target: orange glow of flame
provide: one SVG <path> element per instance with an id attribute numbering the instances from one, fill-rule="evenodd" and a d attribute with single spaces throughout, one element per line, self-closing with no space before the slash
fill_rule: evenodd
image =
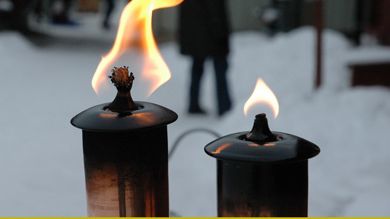
<path id="1" fill-rule="evenodd" d="M 252 94 L 249 98 L 245 104 L 243 110 L 246 117 L 251 108 L 258 104 L 263 104 L 269 106 L 272 110 L 274 118 L 278 117 L 279 111 L 279 104 L 277 99 L 275 95 L 272 91 L 267 85 L 261 78 L 258 78 L 255 89 L 254 90 Z"/>
<path id="2" fill-rule="evenodd" d="M 144 54 L 143 58 L 144 58 L 142 77 L 150 81 L 151 83 L 148 93 L 150 95 L 163 84 L 169 80 L 171 76 L 171 74 L 167 65 L 161 56 L 154 38 L 152 30 L 152 15 L 154 10 L 163 8 L 172 7 L 179 4 L 184 0 L 133 0 L 125 6 L 122 12 L 116 38 L 112 47 L 109 53 L 103 56 L 98 66 L 92 79 L 92 86 L 95 92 L 98 93 L 100 87 L 107 79 L 106 74 L 117 59 L 126 52 L 130 50 L 135 45 L 131 45 L 139 38 L 139 46 Z"/>
<path id="3" fill-rule="evenodd" d="M 228 143 L 224 143 L 226 144 L 223 144 L 216 149 L 216 150 L 211 153 L 213 154 L 219 154 L 224 150 L 231 146 L 232 145 Z"/>

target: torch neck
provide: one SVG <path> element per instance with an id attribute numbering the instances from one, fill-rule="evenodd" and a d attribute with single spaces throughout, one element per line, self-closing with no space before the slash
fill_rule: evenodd
<path id="1" fill-rule="evenodd" d="M 126 112 L 133 111 L 138 109 L 138 107 L 134 102 L 130 93 L 130 91 L 122 91 L 118 90 L 118 92 L 115 98 L 112 103 L 111 102 L 107 108 L 111 111 L 121 113 Z"/>
<path id="2" fill-rule="evenodd" d="M 271 131 L 269 128 L 267 119 L 265 114 L 260 114 L 256 116 L 252 130 L 245 136 L 245 139 L 251 141 L 258 143 L 264 143 L 269 142 L 276 141 L 276 137 Z"/>

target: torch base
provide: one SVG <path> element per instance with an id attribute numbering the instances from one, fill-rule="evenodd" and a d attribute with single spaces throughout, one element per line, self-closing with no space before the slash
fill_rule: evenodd
<path id="1" fill-rule="evenodd" d="M 221 160 L 217 160 L 218 184 L 218 217 L 263 217 L 267 216 L 278 217 L 307 217 L 308 193 L 308 164 L 307 160 L 298 162 L 288 163 L 256 163 Z"/>

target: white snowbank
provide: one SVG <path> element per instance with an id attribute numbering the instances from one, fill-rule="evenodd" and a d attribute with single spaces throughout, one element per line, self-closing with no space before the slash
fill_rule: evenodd
<path id="1" fill-rule="evenodd" d="M 313 93 L 313 72 L 314 34 L 310 28 L 303 28 L 271 39 L 254 32 L 237 34 L 233 36 L 230 75 L 230 82 L 235 105 L 234 110 L 220 120 L 215 117 L 215 93 L 212 67 L 208 65 L 203 90 L 203 104 L 211 115 L 207 117 L 191 117 L 186 114 L 189 60 L 179 55 L 177 46 L 172 43 L 161 45 L 162 53 L 172 71 L 173 77 L 150 98 L 142 96 L 140 81 L 135 86 L 135 98 L 163 104 L 179 113 L 180 119 L 169 127 L 170 143 L 174 141 L 183 131 L 197 127 L 207 127 L 223 134 L 251 129 L 253 115 L 261 111 L 268 112 L 272 129 L 296 134 L 318 144 L 322 150 L 321 154 L 310 161 L 310 215 L 334 216 L 390 215 L 388 183 L 390 179 L 390 173 L 387 169 L 390 164 L 390 152 L 386 138 L 390 125 L 390 110 L 389 89 L 377 87 L 349 89 L 348 84 L 349 75 L 346 64 L 356 61 L 384 59 L 390 56 L 390 50 L 379 47 L 366 47 L 355 49 L 337 32 L 325 31 L 325 83 L 323 89 Z M 101 55 L 86 47 L 78 50 L 54 47 L 36 48 L 15 33 L 0 33 L 0 64 L 1 68 L 0 93 L 0 102 L 2 109 L 0 116 L 0 172 L 2 176 L 0 182 L 0 216 L 76 216 L 85 215 L 85 194 L 80 130 L 71 127 L 69 120 L 80 111 L 97 104 L 110 101 L 115 93 L 113 89 L 97 98 L 90 86 L 90 80 Z M 199 132 L 185 139 L 170 163 L 170 187 L 171 209 L 181 215 L 192 216 L 211 216 L 216 214 L 216 177 L 215 160 L 205 155 L 202 147 L 214 138 Z M 253 90 L 257 77 L 262 77 L 276 93 L 281 106 L 280 117 L 274 121 L 268 109 L 258 106 L 246 119 L 242 113 L 242 106 Z"/>

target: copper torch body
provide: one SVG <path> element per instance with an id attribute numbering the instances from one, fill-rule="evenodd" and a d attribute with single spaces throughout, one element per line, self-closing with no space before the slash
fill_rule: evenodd
<path id="1" fill-rule="evenodd" d="M 84 162 L 87 194 L 88 216 L 94 216 L 149 217 L 169 217 L 168 177 L 168 162 L 167 129 L 166 125 L 149 129 L 129 132 L 107 133 L 83 131 L 83 142 Z"/>
<path id="2" fill-rule="evenodd" d="M 308 160 L 287 164 L 259 164 L 247 162 L 227 161 L 217 160 L 217 167 L 218 195 L 218 216 L 223 217 L 233 217 L 237 216 L 244 217 L 307 217 L 308 192 Z"/>
<path id="3" fill-rule="evenodd" d="M 74 126 L 83 130 L 83 142 L 84 164 L 87 195 L 88 215 L 98 217 L 108 216 L 113 217 L 169 217 L 168 176 L 168 148 L 167 125 L 175 121 L 178 117 L 176 113 L 162 106 L 148 102 L 134 101 L 130 92 L 135 78 L 133 73 L 129 73 L 128 66 L 118 67 L 114 67 L 110 79 L 118 91 L 114 101 L 89 108 L 72 118 L 71 122 Z"/>
<path id="4" fill-rule="evenodd" d="M 243 132 L 231 134 L 220 138 L 206 145 L 205 152 L 209 155 L 217 159 L 218 216 L 223 217 L 306 217 L 308 214 L 308 160 L 320 153 L 320 148 L 311 142 L 297 136 L 280 132 L 270 132 L 265 114 L 260 114 L 256 116 L 252 130 L 249 132 Z"/>

